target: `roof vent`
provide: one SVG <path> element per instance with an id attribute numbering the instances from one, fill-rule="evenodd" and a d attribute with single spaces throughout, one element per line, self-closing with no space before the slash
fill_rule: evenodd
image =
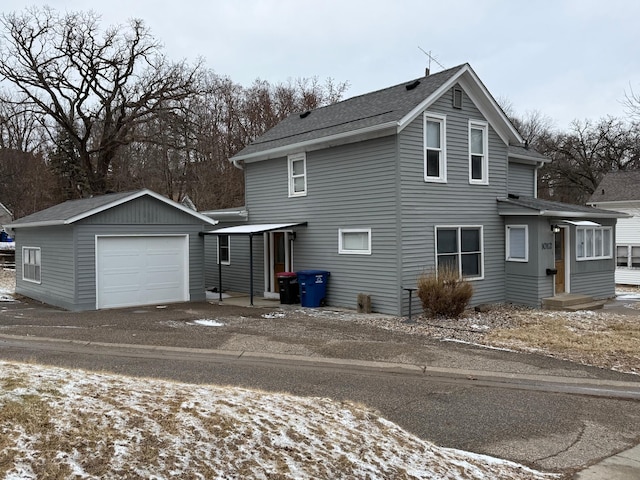
<path id="1" fill-rule="evenodd" d="M 302 113 L 299 115 L 301 119 L 303 119 L 307 117 L 311 114 L 311 111 L 307 111 L 303 113 Z"/>
<path id="2" fill-rule="evenodd" d="M 405 86 L 406 90 L 412 90 L 416 88 L 420 83 L 420 81 L 419 80 L 415 80 L 415 81 Z"/>

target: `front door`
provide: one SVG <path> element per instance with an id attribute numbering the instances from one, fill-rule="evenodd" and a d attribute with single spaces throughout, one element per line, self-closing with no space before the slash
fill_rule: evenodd
<path id="1" fill-rule="evenodd" d="M 293 268 L 293 234 L 290 232 L 274 231 L 265 235 L 265 290 L 264 295 L 268 298 L 277 298 L 279 295 L 278 274 L 282 272 L 291 271 Z"/>
<path id="2" fill-rule="evenodd" d="M 287 257 L 286 252 L 286 241 L 284 232 L 273 232 L 273 247 L 274 251 L 273 254 L 274 258 L 273 271 L 273 284 L 275 288 L 275 292 L 279 292 L 279 286 L 277 277 L 279 273 L 286 271 L 286 261 Z"/>
<path id="3" fill-rule="evenodd" d="M 566 291 L 565 280 L 565 228 L 560 228 L 559 232 L 555 234 L 555 268 L 557 272 L 555 276 L 555 294 L 563 293 Z"/>

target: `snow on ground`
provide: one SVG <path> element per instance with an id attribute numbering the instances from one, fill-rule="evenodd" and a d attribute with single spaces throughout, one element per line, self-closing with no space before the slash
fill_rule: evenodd
<path id="1" fill-rule="evenodd" d="M 439 447 L 413 436 L 366 407 L 324 398 L 311 398 L 225 387 L 194 385 L 0 361 L 0 478 L 7 480 L 26 480 L 46 477 L 83 479 L 150 478 L 161 480 L 166 478 L 329 479 L 388 479 L 494 480 L 498 479 L 531 480 L 557 478 L 505 460 Z"/>
<path id="2" fill-rule="evenodd" d="M 209 319 L 199 319 L 188 323 L 204 326 L 217 327 L 226 325 L 226 323 L 217 320 Z"/>

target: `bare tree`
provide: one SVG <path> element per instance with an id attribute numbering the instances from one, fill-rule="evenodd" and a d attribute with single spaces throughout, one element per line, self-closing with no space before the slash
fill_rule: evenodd
<path id="1" fill-rule="evenodd" d="M 595 123 L 589 120 L 572 122 L 569 132 L 556 135 L 546 141 L 545 153 L 552 158 L 552 162 L 541 169 L 540 173 L 539 192 L 542 197 L 579 204 L 584 203 L 594 191 L 604 175 L 610 171 L 635 169 L 640 168 L 640 132 L 637 125 L 627 123 L 613 117 L 606 117 Z"/>
<path id="2" fill-rule="evenodd" d="M 94 12 L 74 12 L 59 16 L 52 8 L 30 8 L 21 13 L 4 14 L 0 19 L 0 24 L 4 30 L 1 35 L 0 64 L 0 77 L 10 82 L 19 93 L 19 97 L 3 98 L 10 105 L 21 104 L 34 115 L 42 118 L 53 140 L 60 129 L 65 131 L 77 150 L 90 189 L 82 194 L 102 193 L 107 189 L 111 165 L 120 148 L 136 140 L 137 127 L 160 114 L 180 110 L 183 101 L 195 94 L 196 81 L 201 69 L 199 64 L 188 66 L 185 62 L 169 63 L 162 54 L 161 49 L 141 20 L 133 19 L 126 27 L 116 26 L 100 32 L 99 18 Z"/>

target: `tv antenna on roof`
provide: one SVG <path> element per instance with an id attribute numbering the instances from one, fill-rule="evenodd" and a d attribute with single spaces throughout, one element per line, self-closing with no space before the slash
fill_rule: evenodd
<path id="1" fill-rule="evenodd" d="M 431 63 L 432 61 L 442 68 L 444 70 L 445 68 L 437 59 L 434 55 L 431 54 L 431 51 L 428 52 L 423 49 L 419 46 L 418 47 L 424 54 L 428 56 L 429 60 L 428 67 L 427 67 L 429 72 L 431 69 Z"/>

